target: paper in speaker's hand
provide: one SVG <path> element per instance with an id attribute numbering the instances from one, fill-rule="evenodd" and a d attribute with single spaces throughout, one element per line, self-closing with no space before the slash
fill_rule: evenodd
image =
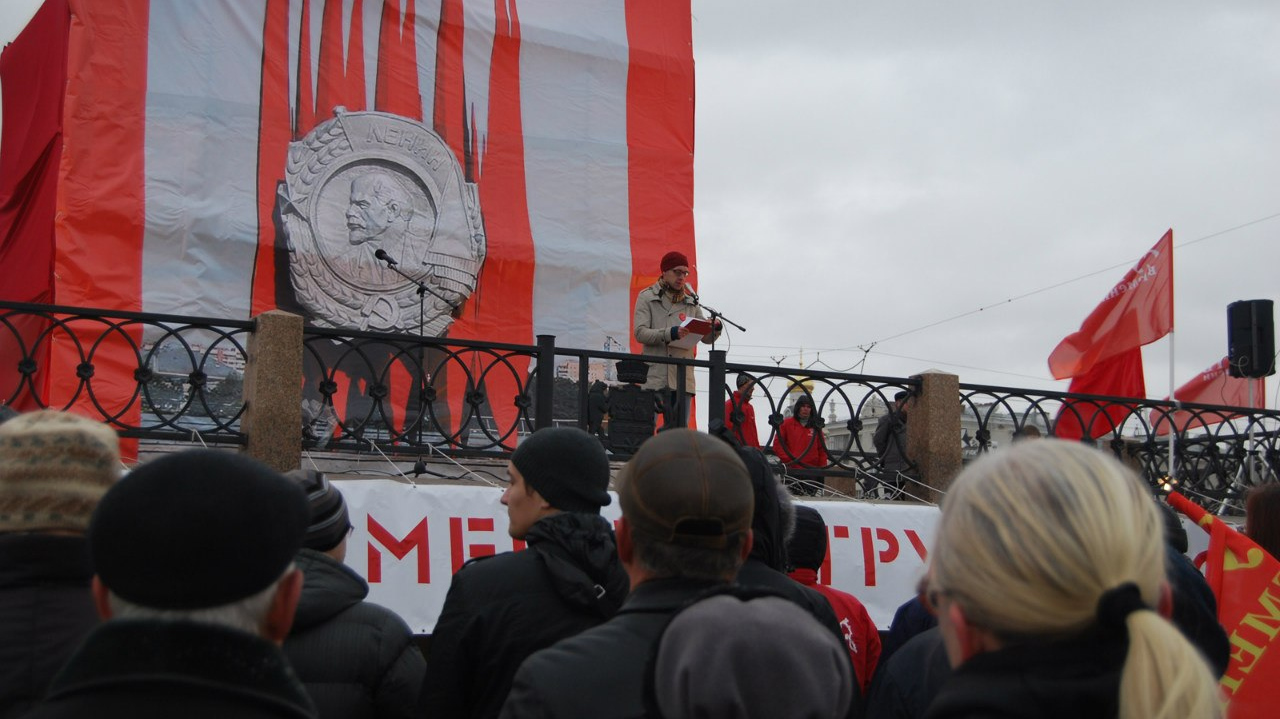
<path id="1" fill-rule="evenodd" d="M 696 317 L 688 317 L 679 325 L 689 330 L 689 333 L 684 337 L 670 342 L 669 345 L 686 349 L 694 347 L 703 337 L 712 331 L 712 323 L 708 320 Z"/>

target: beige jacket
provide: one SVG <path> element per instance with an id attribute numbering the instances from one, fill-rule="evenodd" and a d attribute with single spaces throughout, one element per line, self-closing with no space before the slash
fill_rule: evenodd
<path id="1" fill-rule="evenodd" d="M 682 358 L 693 358 L 694 350 L 671 346 L 671 328 L 680 324 L 685 317 L 707 318 L 703 308 L 695 304 L 686 296 L 674 303 L 669 293 L 664 293 L 659 282 L 638 293 L 633 318 L 633 335 L 643 346 L 642 354 L 648 356 Z M 645 389 L 675 389 L 678 366 L 650 363 Z M 695 391 L 695 382 L 693 368 L 685 367 L 685 391 L 691 396 Z M 702 338 L 703 343 L 712 344 L 719 336 L 721 330 L 717 329 Z"/>

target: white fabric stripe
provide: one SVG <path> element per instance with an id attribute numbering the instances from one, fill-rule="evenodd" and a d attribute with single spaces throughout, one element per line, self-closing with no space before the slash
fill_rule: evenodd
<path id="1" fill-rule="evenodd" d="M 631 308 L 630 287 L 631 259 L 628 214 L 628 152 L 626 142 L 627 43 L 624 4 L 574 0 L 555 3 L 524 3 L 520 5 L 522 105 L 528 206 L 535 249 L 534 334 L 554 334 L 560 346 L 601 349 L 608 334 L 626 344 Z"/>
<path id="2" fill-rule="evenodd" d="M 232 318 L 248 318 L 257 234 L 256 183 L 262 36 L 265 2 L 193 3 L 183 0 L 151 0 L 150 9 L 145 140 L 146 226 L 144 236 L 142 279 L 142 311 L 193 314 Z"/>

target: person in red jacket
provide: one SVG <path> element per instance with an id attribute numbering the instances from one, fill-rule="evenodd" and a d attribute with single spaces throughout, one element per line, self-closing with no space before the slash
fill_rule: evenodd
<path id="1" fill-rule="evenodd" d="M 881 651 L 881 643 L 877 629 L 863 604 L 851 594 L 818 583 L 817 574 L 827 555 L 828 543 L 827 525 L 818 511 L 809 506 L 795 505 L 795 531 L 787 545 L 788 554 L 791 570 L 788 575 L 794 580 L 821 593 L 829 602 L 839 622 L 863 696 L 868 696 Z"/>
<path id="2" fill-rule="evenodd" d="M 778 430 L 773 447 L 776 454 L 789 469 L 824 468 L 829 462 L 822 431 L 818 425 L 818 417 L 811 397 L 806 394 L 800 396 L 793 406 L 792 416 L 784 420 Z"/>
<path id="3" fill-rule="evenodd" d="M 747 373 L 738 373 L 736 381 L 737 389 L 726 402 L 724 411 L 725 425 L 732 434 L 743 446 L 760 448 L 754 409 L 750 402 L 756 381 Z"/>

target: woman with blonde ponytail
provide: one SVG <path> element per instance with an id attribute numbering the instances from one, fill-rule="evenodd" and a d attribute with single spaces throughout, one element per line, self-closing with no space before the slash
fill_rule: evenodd
<path id="1" fill-rule="evenodd" d="M 930 707 L 927 717 L 1119 717 L 1123 719 L 1196 719 L 1222 716 L 1217 686 L 1202 656 L 1166 618 L 1172 606 L 1164 569 L 1163 523 L 1148 489 L 1130 471 L 1109 456 L 1080 444 L 1052 440 L 1019 444 L 978 461 L 957 477 L 944 502 L 934 547 L 927 597 L 938 613 L 940 629 L 954 673 Z"/>

